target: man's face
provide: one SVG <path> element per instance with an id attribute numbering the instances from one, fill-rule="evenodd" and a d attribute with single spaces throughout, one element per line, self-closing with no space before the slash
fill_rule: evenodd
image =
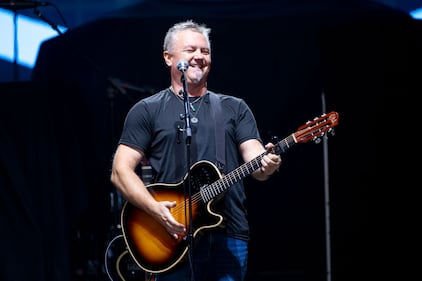
<path id="1" fill-rule="evenodd" d="M 186 78 L 188 83 L 193 83 L 197 84 L 202 82 L 206 82 L 206 79 L 210 70 L 211 62 L 211 55 L 209 43 L 204 36 L 200 33 L 188 30 L 186 30 L 176 34 L 176 40 L 174 41 L 172 54 L 165 54 L 166 62 L 171 68 L 172 77 L 179 77 L 180 79 L 181 73 L 177 67 L 177 63 L 182 60 L 188 61 L 189 66 L 185 73 Z"/>

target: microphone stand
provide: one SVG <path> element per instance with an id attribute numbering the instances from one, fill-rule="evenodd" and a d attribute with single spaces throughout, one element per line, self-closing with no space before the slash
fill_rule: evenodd
<path id="1" fill-rule="evenodd" d="M 185 70 L 182 69 L 181 72 L 182 72 L 181 81 L 183 85 L 183 90 L 179 90 L 179 94 L 183 94 L 185 114 L 185 122 L 186 142 L 186 146 L 187 150 L 186 152 L 188 165 L 187 166 L 188 171 L 187 182 L 184 188 L 185 194 L 186 196 L 186 190 L 188 195 L 188 215 L 189 223 L 187 231 L 188 231 L 189 254 L 190 266 L 191 264 L 192 280 L 193 280 L 194 273 L 192 264 L 193 262 L 193 238 L 192 215 L 192 209 L 191 186 L 191 177 L 190 173 L 191 157 L 191 152 L 190 154 L 192 132 L 191 129 L 191 118 L 188 93 L 188 88 L 185 75 Z M 185 211 L 186 209 L 186 199 L 185 201 Z"/>

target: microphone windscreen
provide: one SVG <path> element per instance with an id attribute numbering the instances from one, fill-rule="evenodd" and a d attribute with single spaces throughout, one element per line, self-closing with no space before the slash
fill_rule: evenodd
<path id="1" fill-rule="evenodd" d="M 185 60 L 181 60 L 177 63 L 177 67 L 179 71 L 184 72 L 188 69 L 189 65 L 187 61 Z"/>

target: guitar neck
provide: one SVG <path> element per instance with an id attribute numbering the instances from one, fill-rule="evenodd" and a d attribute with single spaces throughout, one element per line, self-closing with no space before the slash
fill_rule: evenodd
<path id="1" fill-rule="evenodd" d="M 321 137 L 327 132 L 334 133 L 332 128 L 338 124 L 338 113 L 334 111 L 327 114 L 323 114 L 319 117 L 315 118 L 311 121 L 309 121 L 299 127 L 297 131 L 280 141 L 271 149 L 261 154 L 252 160 L 243 164 L 239 167 L 229 173 L 212 184 L 201 188 L 200 195 L 205 202 L 208 202 L 218 195 L 222 193 L 235 183 L 239 181 L 261 167 L 261 160 L 266 154 L 271 153 L 279 155 L 285 152 L 296 143 L 305 143 L 311 141 L 319 142 Z"/>
<path id="2" fill-rule="evenodd" d="M 296 143 L 294 134 L 292 134 L 280 141 L 271 149 L 262 153 L 250 161 L 246 162 L 223 177 L 216 181 L 210 185 L 203 187 L 200 192 L 204 202 L 208 202 L 217 196 L 224 192 L 231 186 L 237 182 L 248 176 L 258 169 L 262 166 L 261 161 L 263 157 L 269 153 L 271 153 L 279 155 L 287 151 L 290 147 Z"/>

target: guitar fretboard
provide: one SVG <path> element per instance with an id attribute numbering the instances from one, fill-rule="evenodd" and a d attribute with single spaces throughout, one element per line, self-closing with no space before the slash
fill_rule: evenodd
<path id="1" fill-rule="evenodd" d="M 204 202 L 208 202 L 225 191 L 231 186 L 244 178 L 249 175 L 262 166 L 261 161 L 264 156 L 270 152 L 279 155 L 284 152 L 294 144 L 296 143 L 294 135 L 292 134 L 277 143 L 270 151 L 266 151 L 250 161 L 243 164 L 229 173 L 225 176 L 216 181 L 210 185 L 205 186 L 201 188 L 200 193 L 201 197 Z"/>

